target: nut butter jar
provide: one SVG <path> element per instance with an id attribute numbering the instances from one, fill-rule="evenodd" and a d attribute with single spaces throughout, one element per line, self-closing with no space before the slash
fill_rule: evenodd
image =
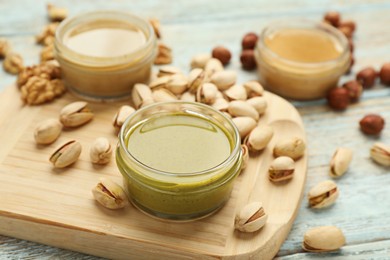
<path id="1" fill-rule="evenodd" d="M 121 128 L 116 155 L 117 165 L 123 176 L 124 186 L 131 202 L 138 208 L 149 215 L 164 219 L 182 221 L 192 220 L 207 216 L 222 207 L 229 198 L 236 178 L 241 169 L 242 156 L 239 133 L 233 122 L 220 112 L 208 106 L 198 103 L 176 101 L 153 104 L 139 110 L 130 116 Z"/>
<path id="2" fill-rule="evenodd" d="M 291 21 L 273 23 L 264 29 L 261 34 L 255 50 L 255 56 L 258 67 L 258 71 L 261 83 L 269 90 L 284 97 L 300 100 L 306 100 L 317 99 L 325 97 L 329 89 L 336 86 L 340 77 L 348 70 L 351 60 L 351 55 L 346 37 L 339 31 L 335 28 L 324 23 L 319 23 L 303 20 Z"/>
<path id="3" fill-rule="evenodd" d="M 147 83 L 150 77 L 152 65 L 157 51 L 156 37 L 151 26 L 147 21 L 132 14 L 118 11 L 97 11 L 83 14 L 64 20 L 57 29 L 55 37 L 55 56 L 62 68 L 63 78 L 68 89 L 75 94 L 84 98 L 94 100 L 114 100 L 124 98 L 130 95 L 132 87 L 135 83 Z"/>

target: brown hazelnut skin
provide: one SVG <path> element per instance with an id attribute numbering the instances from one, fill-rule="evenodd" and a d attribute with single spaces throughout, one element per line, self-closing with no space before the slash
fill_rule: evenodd
<path id="1" fill-rule="evenodd" d="M 216 46 L 212 51 L 212 57 L 217 59 L 220 60 L 223 65 L 227 65 L 230 61 L 231 57 L 231 52 L 226 48 L 222 46 Z"/>
<path id="2" fill-rule="evenodd" d="M 388 63 L 383 64 L 379 73 L 379 76 L 382 84 L 389 86 L 390 86 L 390 62 Z"/>
<path id="3" fill-rule="evenodd" d="M 343 20 L 345 21 L 341 21 L 338 26 L 341 27 L 349 27 L 349 28 L 353 35 L 354 31 L 355 33 L 356 27 L 356 23 L 354 21 L 350 20 Z"/>
<path id="4" fill-rule="evenodd" d="M 336 110 L 345 110 L 348 106 L 350 102 L 350 98 L 348 90 L 346 88 L 342 88 L 336 87 L 331 89 L 330 89 L 327 96 L 328 105 L 332 108 Z"/>
<path id="5" fill-rule="evenodd" d="M 354 49 L 354 44 L 352 39 L 350 38 L 348 38 L 348 45 L 351 53 L 353 53 Z"/>
<path id="6" fill-rule="evenodd" d="M 351 103 L 356 102 L 360 99 L 361 96 L 363 91 L 363 87 L 359 81 L 355 80 L 352 80 L 345 83 L 344 83 L 342 87 L 347 89 L 349 94 L 350 100 Z"/>
<path id="7" fill-rule="evenodd" d="M 330 11 L 326 13 L 324 17 L 324 20 L 333 26 L 336 27 L 339 25 L 340 21 L 340 16 L 339 12 L 334 11 Z"/>
<path id="8" fill-rule="evenodd" d="M 240 56 L 240 59 L 243 69 L 248 70 L 252 70 L 256 68 L 257 66 L 254 54 L 254 50 L 250 50 L 248 48 L 247 50 L 243 50 Z"/>
<path id="9" fill-rule="evenodd" d="M 353 34 L 353 32 L 350 27 L 346 26 L 339 26 L 337 27 L 348 39 L 352 38 Z"/>
<path id="10" fill-rule="evenodd" d="M 256 34 L 252 32 L 245 34 L 242 40 L 242 48 L 243 50 L 250 49 L 254 49 L 258 40 L 258 38 L 257 34 Z"/>
<path id="11" fill-rule="evenodd" d="M 377 73 L 373 67 L 368 67 L 363 69 L 356 75 L 356 79 L 361 82 L 364 88 L 370 88 L 374 86 L 377 75 Z"/>
<path id="12" fill-rule="evenodd" d="M 374 114 L 368 114 L 359 121 L 361 131 L 369 135 L 379 135 L 384 127 L 385 123 L 385 121 L 380 115 Z"/>

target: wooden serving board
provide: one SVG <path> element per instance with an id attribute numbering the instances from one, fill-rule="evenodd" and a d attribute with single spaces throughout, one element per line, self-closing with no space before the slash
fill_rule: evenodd
<path id="1" fill-rule="evenodd" d="M 36 146 L 33 137 L 33 129 L 38 122 L 48 118 L 57 118 L 61 107 L 77 99 L 68 94 L 50 104 L 35 107 L 23 106 L 16 87 L 12 86 L 0 94 L 0 228 L 1 234 L 104 257 L 118 259 L 268 259 L 275 255 L 288 234 L 297 213 L 302 196 L 306 177 L 307 163 L 307 154 L 297 162 L 295 176 L 290 182 L 282 185 L 275 185 L 268 180 L 267 171 L 272 160 L 272 147 L 280 137 L 298 136 L 305 139 L 303 123 L 298 113 L 292 105 L 283 99 L 271 93 L 265 93 L 268 103 L 267 113 L 260 119 L 260 124 L 267 123 L 274 127 L 275 133 L 271 142 L 263 152 L 251 157 L 247 167 L 237 179 L 230 199 L 224 207 L 212 216 L 196 221 L 184 223 L 175 223 L 158 220 L 145 215 L 132 206 L 117 211 L 105 209 L 94 201 L 91 190 L 97 183 L 100 176 L 108 176 L 121 185 L 122 179 L 113 159 L 107 166 L 97 166 L 90 163 L 89 156 L 89 146 L 96 137 L 103 136 L 109 138 L 115 147 L 117 141 L 116 132 L 111 124 L 114 114 L 122 103 L 92 103 L 91 106 L 95 113 L 95 118 L 88 124 L 76 129 L 64 130 L 58 140 L 53 144 L 46 146 Z M 267 224 L 260 230 L 254 233 L 242 233 L 234 230 L 234 218 L 237 211 L 248 203 L 256 200 L 262 202 L 268 217 Z M 75 139 L 81 142 L 83 149 L 80 159 L 73 166 L 63 169 L 54 169 L 48 159 L 50 155 L 57 147 L 70 139 Z"/>

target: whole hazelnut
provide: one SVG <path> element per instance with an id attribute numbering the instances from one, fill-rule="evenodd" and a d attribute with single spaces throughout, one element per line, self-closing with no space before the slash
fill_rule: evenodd
<path id="1" fill-rule="evenodd" d="M 248 49 L 254 49 L 256 45 L 258 38 L 257 34 L 256 34 L 252 32 L 245 34 L 242 40 L 242 48 L 243 50 Z"/>
<path id="2" fill-rule="evenodd" d="M 343 110 L 347 108 L 349 104 L 350 100 L 348 89 L 344 88 L 335 87 L 335 88 L 330 89 L 327 96 L 328 103 L 330 107 L 336 110 Z"/>
<path id="3" fill-rule="evenodd" d="M 243 50 L 240 56 L 240 59 L 243 69 L 248 70 L 252 70 L 256 68 L 257 66 L 255 59 L 254 52 L 254 50 L 246 49 L 247 50 Z"/>
<path id="4" fill-rule="evenodd" d="M 384 127 L 385 123 L 385 121 L 380 115 L 374 114 L 368 114 L 360 120 L 360 128 L 365 134 L 372 135 L 376 135 L 380 134 L 380 133 Z"/>
<path id="5" fill-rule="evenodd" d="M 349 28 L 353 35 L 354 31 L 355 33 L 356 27 L 356 23 L 354 21 L 350 20 L 343 20 L 345 21 L 341 21 L 339 24 L 339 27 L 349 27 Z"/>
<path id="6" fill-rule="evenodd" d="M 360 82 L 356 80 L 352 80 L 345 83 L 344 83 L 342 87 L 347 89 L 349 94 L 350 100 L 352 102 L 357 102 L 362 94 L 363 90 L 363 88 Z"/>
<path id="7" fill-rule="evenodd" d="M 373 67 L 368 67 L 363 69 L 356 75 L 356 79 L 361 82 L 364 88 L 371 88 L 375 84 L 376 76 L 377 78 L 377 73 Z"/>
<path id="8" fill-rule="evenodd" d="M 226 48 L 222 46 L 216 46 L 212 51 L 212 57 L 217 59 L 220 60 L 223 65 L 225 65 L 229 63 L 231 58 L 231 52 Z"/>
<path id="9" fill-rule="evenodd" d="M 389 86 L 390 84 L 390 62 L 388 63 L 383 64 L 379 73 L 379 76 L 382 84 L 387 85 Z"/>
<path id="10" fill-rule="evenodd" d="M 346 26 L 341 26 L 341 25 L 337 27 L 348 39 L 351 38 L 352 38 L 353 34 L 353 32 L 350 27 Z"/>
<path id="11" fill-rule="evenodd" d="M 328 22 L 330 24 L 335 27 L 337 27 L 339 25 L 340 21 L 340 13 L 335 11 L 330 11 L 326 13 L 324 17 L 324 21 Z"/>

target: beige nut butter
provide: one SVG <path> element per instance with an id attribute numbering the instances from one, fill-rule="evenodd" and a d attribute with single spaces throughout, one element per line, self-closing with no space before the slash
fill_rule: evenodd
<path id="1" fill-rule="evenodd" d="M 318 24 L 306 21 L 295 21 L 285 24 L 281 23 L 272 25 L 266 28 L 262 33 L 255 52 L 258 69 L 261 82 L 270 90 L 285 97 L 304 100 L 321 98 L 325 96 L 329 88 L 336 86 L 339 78 L 348 69 L 350 62 L 350 53 L 348 47 L 346 38 L 336 29 L 324 24 Z"/>
<path id="2" fill-rule="evenodd" d="M 156 52 L 156 39 L 151 26 L 147 21 L 129 13 L 113 11 L 99 11 L 86 13 L 64 20 L 57 30 L 55 41 L 55 55 L 61 66 L 65 83 L 69 90 L 77 95 L 87 99 L 100 100 L 114 100 L 130 96 L 132 86 L 136 83 L 147 83 L 150 77 L 151 69 Z"/>

